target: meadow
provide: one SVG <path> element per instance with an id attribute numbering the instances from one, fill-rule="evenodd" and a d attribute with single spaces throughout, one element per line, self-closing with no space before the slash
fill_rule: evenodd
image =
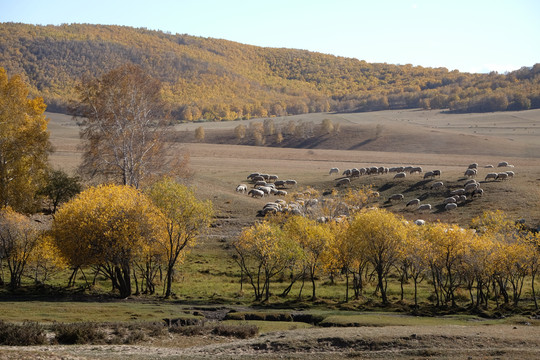
<path id="1" fill-rule="evenodd" d="M 330 114 L 312 114 L 273 119 L 277 126 L 285 127 L 288 122 L 312 122 L 316 128 L 325 118 L 341 126 L 339 133 L 289 141 L 295 148 L 280 147 L 269 136 L 266 146 L 251 146 L 249 139 L 240 140 L 234 137 L 234 127 L 264 120 L 189 123 L 175 125 L 170 134 L 174 151 L 190 154 L 191 182 L 200 198 L 213 200 L 217 215 L 214 225 L 188 256 L 182 266 L 174 290 L 176 299 L 159 301 L 144 297 L 123 302 L 101 299 L 109 285 L 99 280 L 93 294 L 82 303 L 68 297 L 62 303 L 39 297 L 32 302 L 11 302 L 7 296 L 2 296 L 3 320 L 48 322 L 160 321 L 164 318 L 199 316 L 202 311 L 251 314 L 251 320 L 237 316 L 225 321 L 244 323 L 254 321 L 263 336 L 248 340 L 226 340 L 218 336 L 187 346 L 189 350 L 177 350 L 173 341 L 158 340 L 134 356 L 142 358 L 158 346 L 169 349 L 163 356 L 183 358 L 223 355 L 232 358 L 287 356 L 304 359 L 308 351 L 316 352 L 315 358 L 339 357 L 345 351 L 351 357 L 386 357 L 412 358 L 424 356 L 465 358 L 480 355 L 486 358 L 527 356 L 538 356 L 539 322 L 529 308 L 507 319 L 494 319 L 493 314 L 467 314 L 464 308 L 434 315 L 428 299 L 431 289 L 427 282 L 421 283 L 420 294 L 425 316 L 404 316 L 410 309 L 412 288 L 406 287 L 405 302 L 399 301 L 399 284 L 391 285 L 388 291 L 392 305 L 381 313 L 373 312 L 381 307 L 373 293 L 376 286 L 368 285 L 365 299 L 344 303 L 344 279 L 337 279 L 335 283 L 320 278 L 318 293 L 322 301 L 315 303 L 308 301 L 309 287 L 306 281 L 305 297 L 297 300 L 272 297 L 269 304 L 253 304 L 253 295 L 245 282 L 240 289 L 240 271 L 232 256 L 231 243 L 243 229 L 258 220 L 256 213 L 269 199 L 256 199 L 233 191 L 239 183 L 248 183 L 246 176 L 255 171 L 279 175 L 279 179 L 295 179 L 299 184 L 287 191 L 295 191 L 311 187 L 323 193 L 335 189 L 336 175 L 329 175 L 329 168 L 338 167 L 341 171 L 354 167 L 415 165 L 427 170 L 439 169 L 442 173 L 440 179 L 424 180 L 422 175 L 411 175 L 401 180 L 393 179 L 393 174 L 363 176 L 352 180 L 350 187 L 358 189 L 368 186 L 381 195 L 373 204 L 396 213 L 411 221 L 419 218 L 468 226 L 472 218 L 487 210 L 503 210 L 516 220 L 523 219 L 528 226 L 536 229 L 540 224 L 540 110 L 481 114 L 450 114 L 438 111 L 406 110 L 365 113 Z M 55 150 L 51 157 L 53 166 L 72 172 L 80 161 L 78 128 L 68 115 L 49 113 L 51 137 Z M 449 189 L 461 187 L 465 179 L 463 172 L 473 161 L 479 164 L 478 180 L 486 194 L 450 212 L 440 206 Z M 289 313 L 300 311 L 319 317 L 317 328 L 306 330 L 301 328 L 313 326 L 305 322 L 266 321 L 266 315 L 275 311 Z M 485 168 L 489 163 L 495 166 L 502 160 L 514 165 L 515 177 L 507 181 L 483 181 L 486 173 L 501 170 Z M 433 210 L 421 213 L 405 206 L 406 201 L 392 204 L 387 198 L 394 193 L 403 193 L 406 199 L 421 198 L 423 203 L 433 203 Z M 104 348 L 95 352 L 84 352 L 88 358 L 120 358 L 113 350 Z M 205 128 L 205 140 L 197 142 L 193 133 L 197 127 Z M 431 190 L 430 183 L 443 180 L 447 189 L 439 191 Z M 73 350 L 58 347 L 48 351 L 74 357 Z M 272 288 L 277 293 L 287 285 L 283 279 Z M 344 326 L 339 334 L 323 326 Z M 460 294 L 465 305 L 468 294 Z M 299 293 L 296 286 L 290 293 Z"/>

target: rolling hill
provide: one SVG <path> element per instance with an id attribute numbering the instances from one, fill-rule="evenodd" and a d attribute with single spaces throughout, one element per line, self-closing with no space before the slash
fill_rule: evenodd
<path id="1" fill-rule="evenodd" d="M 356 59 L 339 57 L 302 50 L 258 47 L 223 40 L 119 26 L 74 24 L 40 26 L 15 23 L 0 23 L 0 66 L 5 68 L 9 75 L 21 74 L 28 82 L 33 96 L 43 96 L 51 111 L 65 111 L 67 105 L 73 98 L 73 88 L 83 76 L 97 76 L 126 63 L 138 64 L 163 83 L 163 97 L 172 106 L 174 119 L 183 120 L 228 120 L 334 111 L 347 112 L 410 108 L 442 109 L 449 108 L 453 111 L 480 111 L 521 110 L 540 107 L 540 63 L 508 74 L 471 74 L 440 68 L 426 68 L 418 66 L 369 63 Z"/>

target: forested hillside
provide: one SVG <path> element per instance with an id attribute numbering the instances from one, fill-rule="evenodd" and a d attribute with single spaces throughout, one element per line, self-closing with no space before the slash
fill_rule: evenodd
<path id="1" fill-rule="evenodd" d="M 374 64 L 359 60 L 300 50 L 256 47 L 223 40 L 167 33 L 127 27 L 80 24 L 53 26 L 40 26 L 10 23 L 0 23 L 0 67 L 5 68 L 9 76 L 22 73 L 31 89 L 33 96 L 43 96 L 51 111 L 61 111 L 65 109 L 73 93 L 73 88 L 84 75 L 96 76 L 126 63 L 138 64 L 163 83 L 163 96 L 172 109 L 173 117 L 179 120 L 224 120 L 329 111 L 366 111 L 418 107 L 466 112 L 521 110 L 540 107 L 540 63 L 506 74 L 474 74 L 451 71 L 445 68 L 427 68 L 409 65 Z"/>

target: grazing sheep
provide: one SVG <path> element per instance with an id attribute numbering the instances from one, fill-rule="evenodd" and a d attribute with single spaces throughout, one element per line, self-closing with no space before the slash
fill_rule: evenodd
<path id="1" fill-rule="evenodd" d="M 262 198 L 264 196 L 264 192 L 260 190 L 257 189 L 253 189 L 248 192 L 248 195 L 250 195 L 255 198 L 256 197 L 260 197 Z"/>
<path id="2" fill-rule="evenodd" d="M 339 168 L 335 167 L 333 168 L 331 168 L 329 172 L 329 175 L 331 175 L 335 173 L 338 174 L 339 172 Z"/>
<path id="3" fill-rule="evenodd" d="M 245 184 L 241 184 L 236 187 L 236 192 L 238 192 L 245 193 L 247 190 L 247 186 Z"/>
<path id="4" fill-rule="evenodd" d="M 431 185 L 431 189 L 438 189 L 444 187 L 444 183 L 440 181 L 438 182 L 436 182 Z"/>
<path id="5" fill-rule="evenodd" d="M 497 176 L 496 180 L 502 180 L 500 181 L 507 180 L 509 178 L 508 174 L 505 172 L 501 173 L 498 173 Z"/>
<path id="6" fill-rule="evenodd" d="M 359 171 L 360 171 L 360 175 L 365 175 L 367 171 L 367 169 L 365 168 L 360 168 Z"/>
<path id="7" fill-rule="evenodd" d="M 433 171 L 429 171 L 425 173 L 423 179 L 432 178 L 434 177 L 434 175 Z"/>
<path id="8" fill-rule="evenodd" d="M 283 190 L 276 190 L 274 193 L 274 195 L 279 196 L 285 196 L 287 195 L 287 191 Z"/>
<path id="9" fill-rule="evenodd" d="M 264 195 L 270 195 L 272 192 L 272 188 L 268 186 L 261 186 L 257 188 L 258 190 L 262 191 Z"/>
<path id="10" fill-rule="evenodd" d="M 510 164 L 506 161 L 501 161 L 503 162 L 499 162 L 498 167 L 506 167 Z"/>
<path id="11" fill-rule="evenodd" d="M 465 187 L 470 184 L 472 183 L 476 183 L 478 182 L 474 179 L 469 179 L 471 180 L 466 181 L 464 185 L 464 187 Z"/>
<path id="12" fill-rule="evenodd" d="M 251 181 L 255 183 L 259 181 L 265 181 L 265 178 L 263 176 L 259 175 L 253 177 L 252 176 Z"/>
<path id="13" fill-rule="evenodd" d="M 491 179 L 496 180 L 498 175 L 498 173 L 488 173 L 485 178 L 485 182 L 486 181 L 489 179 Z"/>
<path id="14" fill-rule="evenodd" d="M 465 195 L 459 195 L 459 199 L 458 202 L 465 202 L 467 200 L 467 196 Z M 474 191 L 473 192 L 474 194 Z"/>
<path id="15" fill-rule="evenodd" d="M 266 181 L 262 180 L 263 181 L 257 181 L 254 185 L 255 189 L 256 188 L 260 186 L 266 186 L 268 185 Z"/>
<path id="16" fill-rule="evenodd" d="M 443 204 L 456 203 L 457 201 L 458 200 L 454 197 L 448 197 L 443 200 Z"/>
<path id="17" fill-rule="evenodd" d="M 464 176 L 471 177 L 475 177 L 477 174 L 477 169 L 467 169 L 464 174 Z"/>
<path id="18" fill-rule="evenodd" d="M 422 167 L 417 166 L 419 167 L 414 167 L 410 170 L 410 174 L 417 173 L 422 173 L 423 171 Z"/>
<path id="19" fill-rule="evenodd" d="M 264 179 L 265 180 L 269 180 L 270 175 L 268 174 L 260 174 L 260 177 L 261 175 Z"/>
<path id="20" fill-rule="evenodd" d="M 351 169 L 347 169 L 341 174 L 345 176 L 350 176 L 351 174 Z"/>
<path id="21" fill-rule="evenodd" d="M 419 205 L 417 209 L 418 211 L 422 211 L 431 210 L 431 204 L 422 204 L 420 205 Z"/>
<path id="22" fill-rule="evenodd" d="M 484 168 L 494 168 L 494 166 L 490 164 L 486 165 L 485 164 Z"/>
<path id="23" fill-rule="evenodd" d="M 469 165 L 468 168 L 469 169 L 477 169 L 478 167 L 478 163 L 473 163 Z"/>
<path id="24" fill-rule="evenodd" d="M 257 172 L 254 173 L 252 173 L 246 177 L 248 178 L 246 179 L 251 179 L 256 176 L 258 176 L 261 174 Z"/>
<path id="25" fill-rule="evenodd" d="M 405 167 L 404 167 L 402 171 L 405 172 L 410 172 L 413 167 L 411 166 L 407 166 Z"/>
<path id="26" fill-rule="evenodd" d="M 284 187 L 286 186 L 286 182 L 283 180 L 278 180 L 274 182 L 274 185 L 277 187 Z"/>
<path id="27" fill-rule="evenodd" d="M 447 203 L 445 206 L 445 210 L 447 210 L 447 211 L 456 209 L 458 207 L 457 203 Z"/>
<path id="28" fill-rule="evenodd" d="M 479 197 L 483 196 L 484 190 L 480 188 L 476 189 L 475 189 L 472 194 L 471 197 L 473 197 L 481 196 Z"/>
<path id="29" fill-rule="evenodd" d="M 440 179 L 441 174 L 441 170 L 433 170 L 433 176 L 438 176 Z"/>
<path id="30" fill-rule="evenodd" d="M 506 174 L 507 172 L 509 178 L 513 178 L 515 174 L 514 171 L 506 171 Z"/>
<path id="31" fill-rule="evenodd" d="M 466 185 L 465 188 L 464 187 L 466 193 L 472 192 L 478 188 L 479 186 L 479 184 L 477 183 L 470 183 Z"/>
<path id="32" fill-rule="evenodd" d="M 466 193 L 464 188 L 459 188 L 461 189 L 458 189 L 451 191 L 450 195 L 464 195 Z"/>
<path id="33" fill-rule="evenodd" d="M 287 185 L 292 186 L 297 185 L 297 181 L 296 180 L 288 179 L 285 181 L 286 186 Z"/>
<path id="34" fill-rule="evenodd" d="M 342 178 L 337 181 L 335 186 L 338 187 L 336 186 L 341 186 L 350 184 L 350 179 L 348 178 Z"/>
<path id="35" fill-rule="evenodd" d="M 404 195 L 402 194 L 394 194 L 390 196 L 388 200 L 391 201 L 402 201 L 404 199 Z"/>
<path id="36" fill-rule="evenodd" d="M 349 176 L 354 177 L 359 177 L 360 175 L 360 170 L 356 168 L 352 168 L 354 169 L 351 169 L 351 175 Z"/>
<path id="37" fill-rule="evenodd" d="M 268 181 L 272 181 L 276 182 L 274 181 L 278 180 L 278 175 L 269 175 L 268 180 Z"/>
<path id="38" fill-rule="evenodd" d="M 404 178 L 406 177 L 406 173 L 404 172 L 400 172 L 396 174 L 395 174 L 393 178 L 395 179 L 399 179 Z"/>
<path id="39" fill-rule="evenodd" d="M 418 205 L 420 204 L 420 200 L 418 199 L 413 199 L 409 201 L 408 201 L 406 205 L 406 207 L 414 205 Z"/>
<path id="40" fill-rule="evenodd" d="M 414 221 L 414 225 L 415 224 L 419 226 L 425 225 L 425 220 L 421 219 L 418 219 Z"/>

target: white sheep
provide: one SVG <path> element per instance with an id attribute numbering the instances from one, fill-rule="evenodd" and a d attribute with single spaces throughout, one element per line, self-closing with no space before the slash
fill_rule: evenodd
<path id="1" fill-rule="evenodd" d="M 399 179 L 404 178 L 406 177 L 406 173 L 404 172 L 400 172 L 396 174 L 395 174 L 393 178 L 395 179 Z"/>
<path id="2" fill-rule="evenodd" d="M 329 175 L 335 174 L 333 173 L 339 174 L 339 168 L 335 167 L 333 168 L 331 168 L 329 172 Z"/>
<path id="3" fill-rule="evenodd" d="M 238 192 L 245 193 L 247 190 L 247 186 L 244 184 L 239 184 L 236 188 L 236 192 Z"/>
<path id="4" fill-rule="evenodd" d="M 449 203 L 445 205 L 445 210 L 449 211 L 450 210 L 456 209 L 458 207 L 457 203 Z"/>
<path id="5" fill-rule="evenodd" d="M 507 172 L 509 178 L 513 178 L 515 174 L 515 172 L 513 171 L 506 171 L 506 174 Z"/>
<path id="6" fill-rule="evenodd" d="M 498 167 L 506 167 L 510 164 L 506 161 L 501 161 L 503 162 L 499 162 Z"/>
<path id="7" fill-rule="evenodd" d="M 404 195 L 402 194 L 394 194 L 390 196 L 388 200 L 391 201 L 402 201 L 404 199 Z"/>
<path id="8" fill-rule="evenodd" d="M 510 177 L 509 176 L 506 172 L 501 172 L 503 173 L 498 173 L 497 176 L 496 180 L 502 180 L 500 181 L 506 180 Z"/>
<path id="9" fill-rule="evenodd" d="M 464 188 L 459 188 L 461 189 L 458 189 L 451 191 L 450 195 L 464 195 L 466 193 Z"/>
<path id="10" fill-rule="evenodd" d="M 248 195 L 251 195 L 253 197 L 261 197 L 261 199 L 264 195 L 264 192 L 260 190 L 256 189 L 253 189 L 248 192 Z"/>
<path id="11" fill-rule="evenodd" d="M 464 176 L 471 177 L 473 177 L 477 175 L 477 169 L 467 169 L 464 174 Z"/>
<path id="12" fill-rule="evenodd" d="M 485 178 L 485 182 L 486 181 L 489 179 L 491 179 L 496 180 L 498 175 L 498 173 L 488 173 Z"/>
<path id="13" fill-rule="evenodd" d="M 413 199 L 409 201 L 408 201 L 406 205 L 406 207 L 414 205 L 418 205 L 420 204 L 420 200 L 418 199 Z"/>
<path id="14" fill-rule="evenodd" d="M 419 205 L 417 209 L 418 211 L 422 211 L 431 210 L 431 204 L 422 204 L 420 205 Z"/>

